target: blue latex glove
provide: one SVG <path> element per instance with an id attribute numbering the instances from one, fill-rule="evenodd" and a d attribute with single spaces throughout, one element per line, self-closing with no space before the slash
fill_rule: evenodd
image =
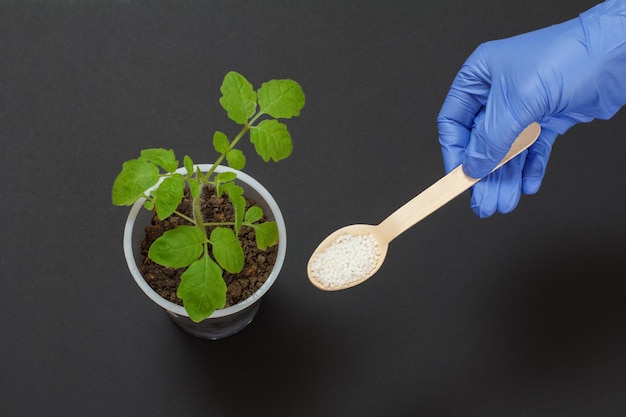
<path id="1" fill-rule="evenodd" d="M 576 123 L 612 117 L 626 102 L 626 0 L 610 0 L 598 5 L 570 21 L 510 38 L 485 43 L 479 46 L 467 60 L 456 77 L 445 100 L 438 118 L 439 135 L 446 173 L 462 163 L 465 174 L 474 178 L 484 178 L 501 160 L 518 134 L 531 122 L 538 121 L 543 128 L 538 141 L 522 154 L 476 184 L 471 191 L 471 207 L 479 217 L 487 217 L 497 212 L 506 213 L 515 209 L 522 193 L 535 194 L 541 185 L 552 146 L 557 136 L 564 133 Z"/>

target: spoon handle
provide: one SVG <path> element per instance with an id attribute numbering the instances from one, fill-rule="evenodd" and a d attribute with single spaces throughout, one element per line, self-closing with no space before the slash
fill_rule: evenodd
<path id="1" fill-rule="evenodd" d="M 381 235 L 389 242 L 414 225 L 462 193 L 480 180 L 467 176 L 460 165 L 398 209 L 377 226 Z M 529 147 L 539 136 L 541 128 L 539 124 L 535 122 L 526 127 L 513 143 L 509 151 L 492 172 L 497 169 Z"/>

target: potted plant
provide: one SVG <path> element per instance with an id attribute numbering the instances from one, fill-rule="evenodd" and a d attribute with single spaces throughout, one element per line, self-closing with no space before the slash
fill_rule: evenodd
<path id="1" fill-rule="evenodd" d="M 195 164 L 190 156 L 185 156 L 181 167 L 172 149 L 153 148 L 142 150 L 139 157 L 125 162 L 113 185 L 112 200 L 114 205 L 131 207 L 124 235 L 124 251 L 129 268 L 136 282 L 149 297 L 167 311 L 177 324 L 194 335 L 214 339 L 224 337 L 239 331 L 250 322 L 258 310 L 260 299 L 275 280 L 285 255 L 286 235 L 283 219 L 277 204 L 264 187 L 251 177 L 241 172 L 246 163 L 246 156 L 237 146 L 247 134 L 256 151 L 265 162 L 282 160 L 292 153 L 292 141 L 286 125 L 279 120 L 298 116 L 305 103 L 305 96 L 299 84 L 289 79 L 271 80 L 262 84 L 256 92 L 251 83 L 239 73 L 229 72 L 224 78 L 219 102 L 232 120 L 242 127 L 231 139 L 220 130 L 214 133 L 212 144 L 218 156 L 212 164 Z M 256 288 L 253 294 L 246 294 L 234 305 L 227 305 L 227 295 L 230 290 L 241 292 L 241 285 L 233 284 L 243 275 L 243 281 L 252 281 Z M 163 296 L 167 291 L 156 288 L 154 275 L 165 275 L 168 287 L 174 285 L 174 294 Z M 266 275 L 259 278 L 255 273 L 261 268 Z M 262 265 L 270 262 L 269 268 Z"/>

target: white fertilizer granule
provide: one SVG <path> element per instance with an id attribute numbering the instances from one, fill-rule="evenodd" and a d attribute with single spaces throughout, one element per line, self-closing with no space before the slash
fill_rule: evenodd
<path id="1" fill-rule="evenodd" d="M 373 235 L 360 235 L 356 236 L 345 234 L 340 236 L 327 248 L 312 259 L 310 270 L 314 279 L 327 288 L 339 288 L 367 278 L 377 265 L 380 257 L 380 251 Z"/>

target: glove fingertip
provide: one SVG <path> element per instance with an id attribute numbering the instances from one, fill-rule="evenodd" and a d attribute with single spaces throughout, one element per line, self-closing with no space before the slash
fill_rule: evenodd
<path id="1" fill-rule="evenodd" d="M 470 205 L 471 208 L 476 215 L 481 218 L 488 218 L 496 212 L 497 204 L 497 190 L 492 187 L 493 178 L 489 177 L 473 185 L 471 190 Z"/>
<path id="2" fill-rule="evenodd" d="M 536 194 L 539 190 L 541 186 L 542 182 L 542 177 L 524 177 L 522 185 L 522 191 L 524 194 L 531 195 Z"/>
<path id="3" fill-rule="evenodd" d="M 530 148 L 526 166 L 524 167 L 522 183 L 522 192 L 529 195 L 537 193 L 541 186 L 546 170 L 548 161 L 553 143 L 556 138 L 556 133 L 544 131 L 537 142 Z"/>
<path id="4" fill-rule="evenodd" d="M 487 176 L 493 169 L 494 165 L 492 161 L 480 158 L 474 157 L 467 157 L 463 164 L 463 170 L 465 174 L 472 178 L 479 179 Z"/>
<path id="5" fill-rule="evenodd" d="M 498 211 L 502 214 L 507 214 L 513 211 L 517 206 L 520 200 L 520 196 L 519 192 L 514 195 L 509 196 L 510 198 L 505 201 L 501 200 L 499 205 L 498 207 Z"/>
<path id="6" fill-rule="evenodd" d="M 471 208 L 476 215 L 480 218 L 487 218 L 491 216 L 495 213 L 495 209 L 490 209 L 480 204 L 473 204 L 472 203 Z"/>

